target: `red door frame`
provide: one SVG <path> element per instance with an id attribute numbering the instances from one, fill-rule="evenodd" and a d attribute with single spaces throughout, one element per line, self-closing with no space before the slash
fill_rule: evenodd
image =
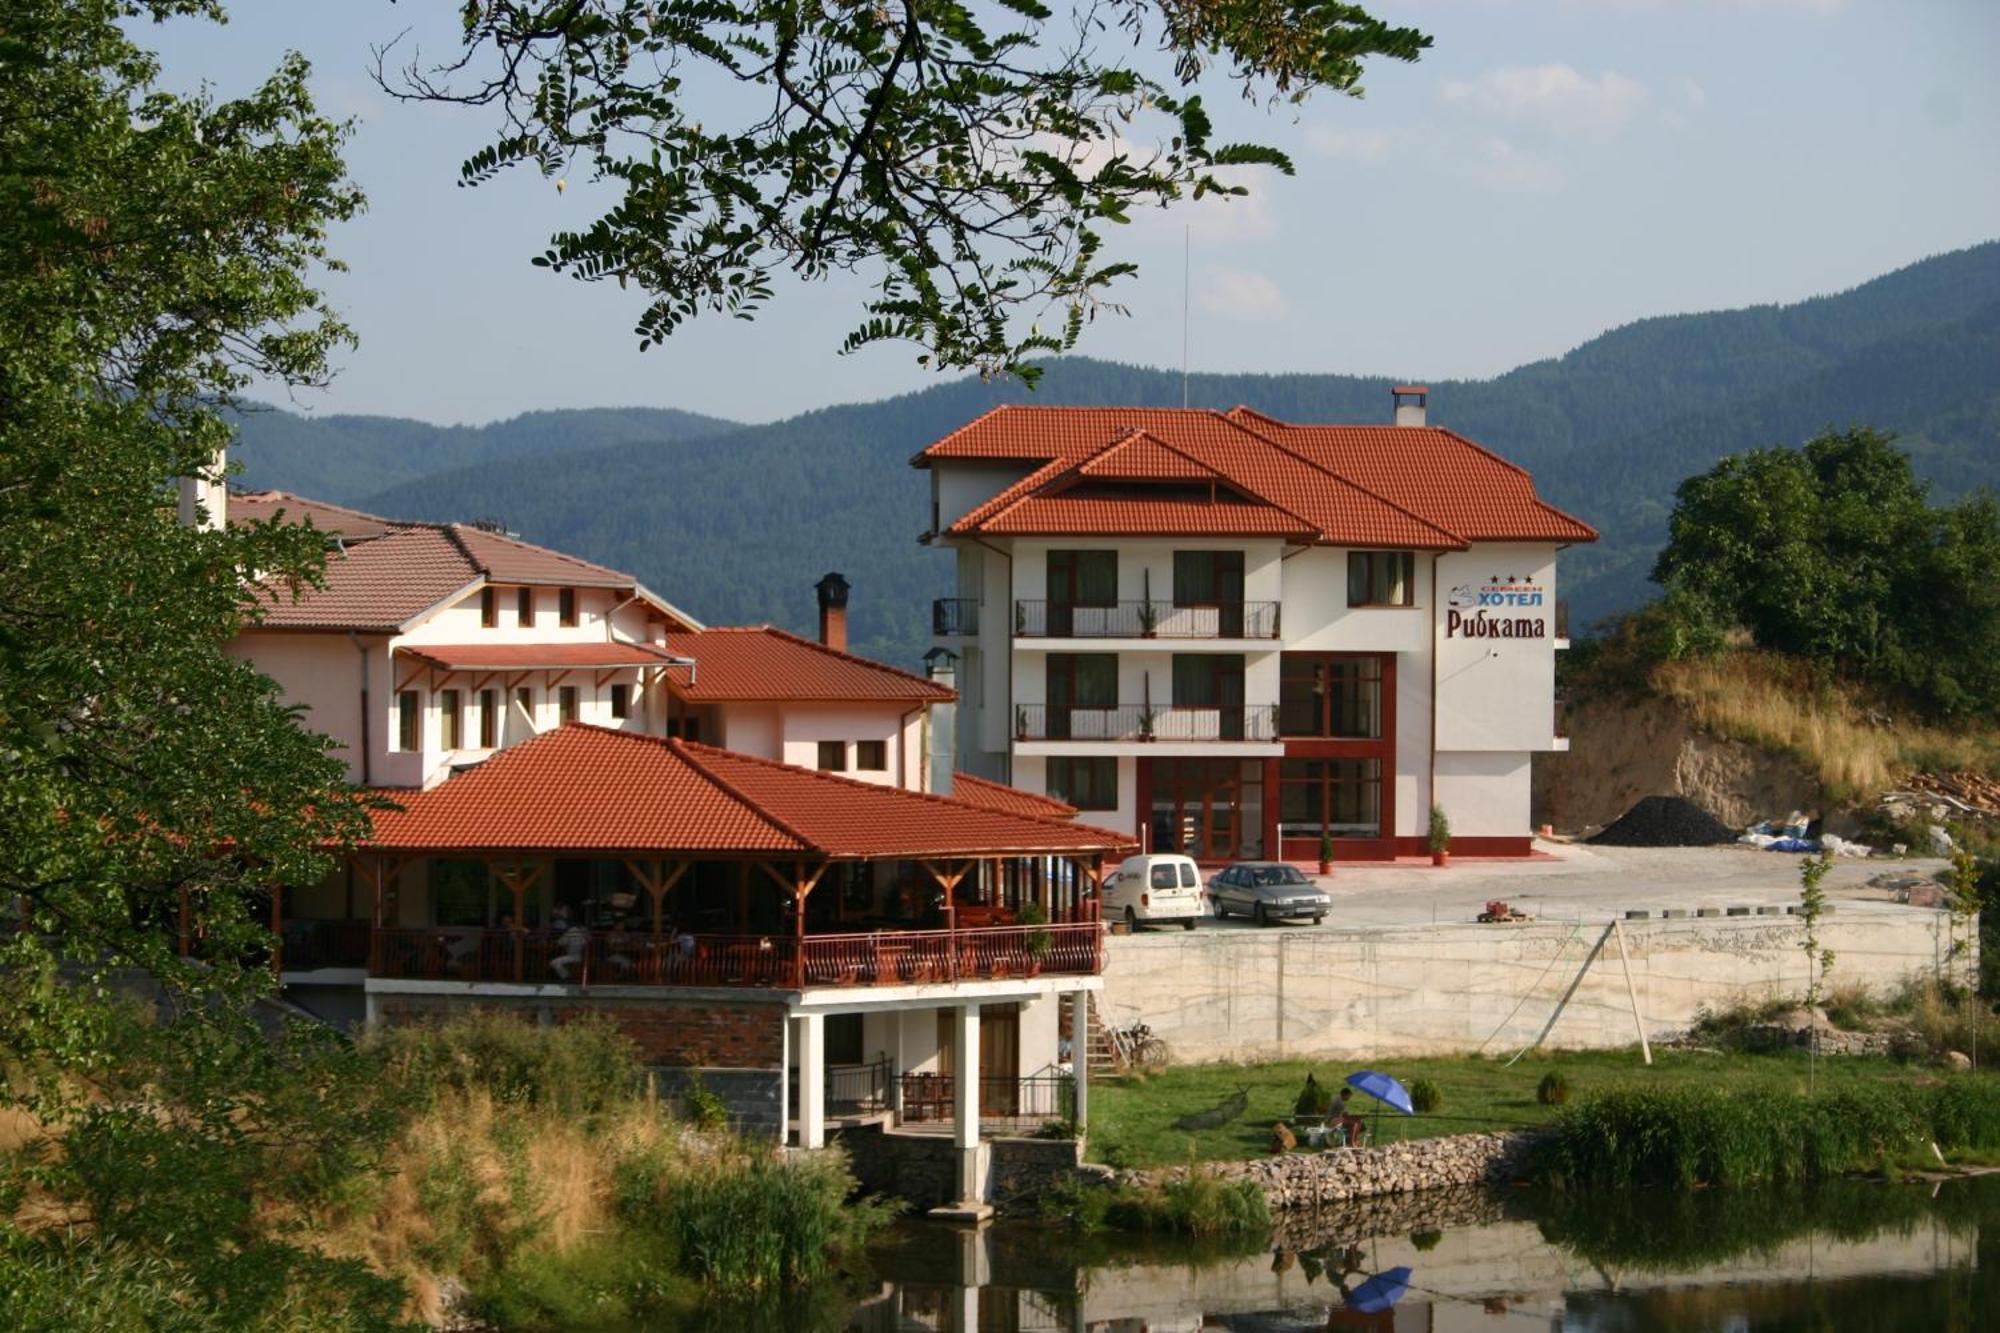
<path id="1" fill-rule="evenodd" d="M 1393 860 L 1398 852 L 1396 829 L 1397 653 L 1318 652 L 1293 654 L 1323 660 L 1373 660 L 1381 662 L 1381 735 L 1377 738 L 1364 740 L 1311 737 L 1282 737 L 1285 759 L 1378 759 L 1381 773 L 1380 802 L 1381 828 L 1377 839 L 1336 839 L 1336 860 Z M 1265 772 L 1266 848 L 1279 848 L 1278 855 L 1287 861 L 1316 862 L 1320 851 L 1316 838 L 1278 839 L 1279 812 L 1282 802 L 1279 759 L 1267 759 Z"/>

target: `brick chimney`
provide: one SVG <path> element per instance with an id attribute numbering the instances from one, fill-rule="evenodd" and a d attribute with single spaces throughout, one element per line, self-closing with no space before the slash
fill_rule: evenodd
<path id="1" fill-rule="evenodd" d="M 1428 391 L 1427 386 L 1411 385 L 1392 386 L 1392 396 L 1394 404 L 1393 424 L 1399 427 L 1422 427 L 1426 425 L 1426 407 Z"/>
<path id="2" fill-rule="evenodd" d="M 819 638 L 822 645 L 844 653 L 848 648 L 847 605 L 850 587 L 843 575 L 837 572 L 829 572 L 815 585 L 819 609 Z"/>

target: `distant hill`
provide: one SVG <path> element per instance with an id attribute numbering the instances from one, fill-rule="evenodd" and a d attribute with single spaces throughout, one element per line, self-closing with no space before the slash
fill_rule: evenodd
<path id="1" fill-rule="evenodd" d="M 885 401 L 828 408 L 770 425 L 739 428 L 670 412 L 548 412 L 461 433 L 378 417 L 309 421 L 274 411 L 247 419 L 240 451 L 251 478 L 405 517 L 497 516 L 525 536 L 630 570 L 693 613 L 718 622 L 765 620 L 807 629 L 813 613 L 810 585 L 827 569 L 841 569 L 854 584 L 854 641 L 860 650 L 908 664 L 928 643 L 928 600 L 949 590 L 949 562 L 914 543 L 927 518 L 928 484 L 906 461 L 921 446 L 999 401 L 1177 406 L 1183 391 L 1179 374 L 1082 358 L 1051 361 L 1037 393 L 965 378 Z M 1761 444 L 1798 441 L 1826 426 L 1865 423 L 1898 432 L 1943 494 L 2000 482 L 2000 241 L 1926 260 L 1846 292 L 1789 305 L 1647 319 L 1607 333 L 1562 356 L 1479 381 L 1431 381 L 1431 416 L 1533 470 L 1544 495 L 1600 527 L 1605 541 L 1566 554 L 1563 577 L 1579 625 L 1641 601 L 1676 483 L 1727 454 Z M 1414 366 L 1397 375 L 1195 375 L 1188 390 L 1196 405 L 1248 404 L 1282 418 L 1329 421 L 1385 421 L 1390 381 L 1421 372 Z M 434 433 L 378 465 L 379 451 L 403 431 Z"/>
<path id="2" fill-rule="evenodd" d="M 231 456 L 245 465 L 239 484 L 252 488 L 279 488 L 334 502 L 353 503 L 377 491 L 433 473 L 518 458 L 628 444 L 668 445 L 737 428 L 737 423 L 673 409 L 605 408 L 534 412 L 480 427 L 442 426 L 404 418 L 360 415 L 301 415 L 277 409 L 251 411 L 239 419 L 240 446 Z"/>

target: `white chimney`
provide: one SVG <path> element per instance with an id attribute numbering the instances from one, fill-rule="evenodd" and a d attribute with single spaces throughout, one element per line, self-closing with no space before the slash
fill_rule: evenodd
<path id="1" fill-rule="evenodd" d="M 935 795 L 949 796 L 953 794 L 957 744 L 956 735 L 956 699 L 947 701 L 932 702 L 927 709 L 926 722 L 927 738 L 924 789 Z M 957 655 L 949 650 L 934 647 L 924 655 L 927 677 L 945 688 L 956 690 Z"/>
<path id="2" fill-rule="evenodd" d="M 1428 387 L 1415 385 L 1398 385 L 1391 388 L 1394 405 L 1393 425 L 1400 427 L 1422 427 L 1426 425 L 1426 407 Z"/>
<path id="3" fill-rule="evenodd" d="M 210 466 L 192 476 L 179 478 L 178 518 L 181 525 L 206 531 L 220 529 L 227 524 L 226 452 L 218 449 Z"/>

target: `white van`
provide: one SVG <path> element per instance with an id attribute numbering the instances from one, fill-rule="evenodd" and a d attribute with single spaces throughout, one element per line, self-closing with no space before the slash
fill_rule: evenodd
<path id="1" fill-rule="evenodd" d="M 1205 904 L 1201 877 L 1193 860 L 1182 854 L 1143 854 L 1130 857 L 1105 880 L 1103 894 L 1106 919 L 1122 919 L 1132 928 L 1151 923 L 1180 923 L 1185 930 L 1193 930 Z"/>

